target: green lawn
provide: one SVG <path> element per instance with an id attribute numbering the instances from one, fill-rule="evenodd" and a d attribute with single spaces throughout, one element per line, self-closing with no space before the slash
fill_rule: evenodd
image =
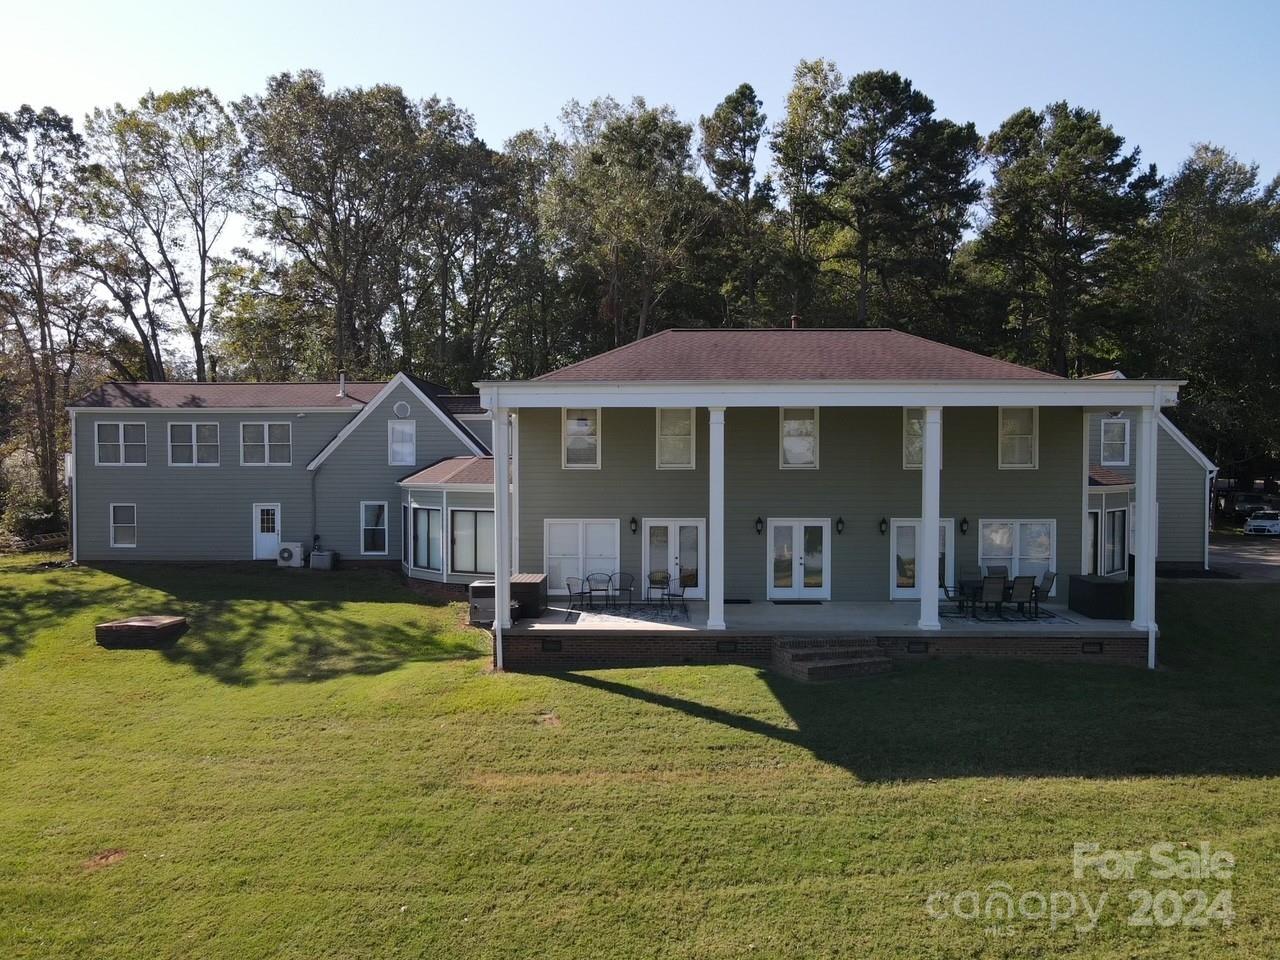
<path id="1" fill-rule="evenodd" d="M 538 957 L 1276 957 L 1280 932 L 1280 589 L 1240 584 L 1161 583 L 1165 670 L 968 662 L 930 663 L 847 684 L 807 688 L 746 667 L 636 669 L 541 677 L 487 674 L 484 636 L 461 626 L 462 605 L 431 604 L 386 573 L 166 568 L 45 570 L 32 557 L 0 560 L 0 957 Z M 1085 933 L 1037 919 L 990 931 L 991 921 L 928 917 L 925 898 L 1002 883 L 1021 892 L 1109 894 L 1098 929 Z M 1228 849 L 1239 861 L 1233 878 L 1158 882 L 1072 878 L 1072 843 L 1141 849 L 1163 840 Z M 1128 927 L 1131 888 L 1232 890 L 1234 925 Z M 124 612 L 185 612 L 195 626 L 170 653 L 97 648 L 91 625 Z"/>

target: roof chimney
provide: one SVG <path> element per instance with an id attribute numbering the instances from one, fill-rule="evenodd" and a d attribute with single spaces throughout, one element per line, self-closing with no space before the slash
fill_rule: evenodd
<path id="1" fill-rule="evenodd" d="M 797 313 L 790 316 L 790 329 L 799 329 L 801 318 Z"/>
<path id="2" fill-rule="evenodd" d="M 346 376 L 344 368 L 338 371 L 338 391 L 337 396 L 344 399 L 347 395 L 346 386 Z"/>

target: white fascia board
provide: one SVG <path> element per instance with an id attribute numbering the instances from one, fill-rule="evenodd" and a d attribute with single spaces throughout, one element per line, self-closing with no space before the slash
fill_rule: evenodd
<path id="1" fill-rule="evenodd" d="M 96 411 L 122 415 L 147 414 L 166 414 L 172 416 L 176 415 L 193 418 L 223 414 L 242 415 L 306 414 L 311 413 L 349 414 L 366 406 L 358 401 L 346 406 L 306 407 L 227 407 L 193 406 L 138 407 L 130 406 L 70 406 L 65 409 L 72 411 Z"/>
<path id="2" fill-rule="evenodd" d="M 317 469 L 328 457 L 398 386 L 403 385 L 414 395 L 470 450 L 477 456 L 487 456 L 488 452 L 480 448 L 477 443 L 444 413 L 431 398 L 424 393 L 407 377 L 402 373 L 397 373 L 331 441 L 320 452 L 307 466 L 308 471 Z"/>
<path id="3" fill-rule="evenodd" d="M 489 484 L 462 484 L 440 483 L 414 483 L 406 481 L 400 481 L 397 485 L 403 489 L 414 490 L 462 492 L 492 493 L 494 488 Z"/>
<path id="4" fill-rule="evenodd" d="M 1168 435 L 1208 472 L 1214 472 L 1218 470 L 1217 466 L 1207 458 L 1200 449 L 1167 418 L 1162 413 L 1159 417 L 1160 425 Z"/>
<path id="5" fill-rule="evenodd" d="M 544 382 L 477 382 L 486 408 L 629 407 L 732 407 L 799 406 L 858 407 L 883 406 L 913 407 L 932 406 L 1151 407 L 1176 404 L 1178 389 L 1185 381 L 1119 381 L 1075 380 L 1015 381 L 926 381 L 665 381 L 566 383 Z"/>

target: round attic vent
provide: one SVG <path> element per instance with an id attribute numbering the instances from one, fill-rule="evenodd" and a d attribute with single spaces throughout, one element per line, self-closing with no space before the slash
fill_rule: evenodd
<path id="1" fill-rule="evenodd" d="M 396 403 L 393 408 L 395 415 L 399 418 L 405 418 L 409 416 L 410 412 L 410 406 L 407 402 L 402 400 Z"/>

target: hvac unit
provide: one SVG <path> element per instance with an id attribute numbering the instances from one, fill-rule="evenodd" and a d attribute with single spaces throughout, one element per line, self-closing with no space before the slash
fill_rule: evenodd
<path id="1" fill-rule="evenodd" d="M 304 563 L 304 557 L 301 543 L 292 542 L 290 543 L 281 543 L 278 548 L 277 563 L 278 567 L 302 567 Z"/>
<path id="2" fill-rule="evenodd" d="M 310 568 L 314 570 L 332 570 L 337 567 L 339 556 L 337 552 L 325 550 L 314 550 L 310 555 Z"/>

